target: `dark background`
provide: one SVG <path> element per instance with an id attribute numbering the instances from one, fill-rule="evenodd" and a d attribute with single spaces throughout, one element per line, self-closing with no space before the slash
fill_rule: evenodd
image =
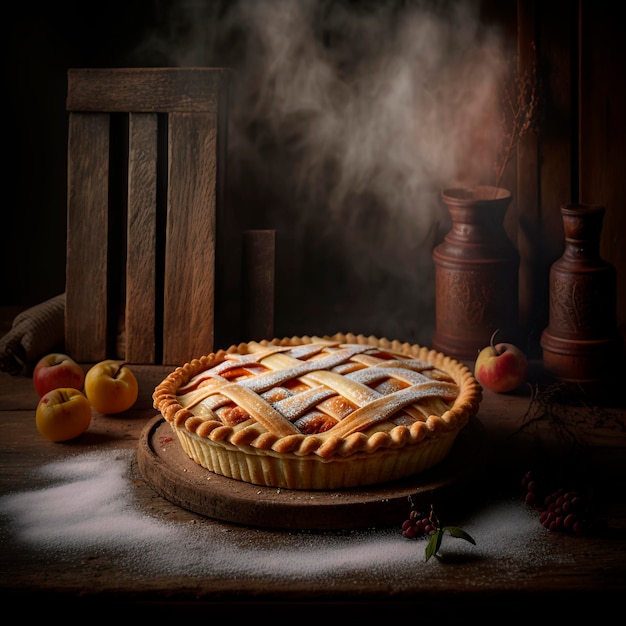
<path id="1" fill-rule="evenodd" d="M 184 0 L 144 0 L 129 2 L 115 1 L 98 4 L 85 2 L 13 3 L 5 11 L 3 43 L 4 170 L 0 305 L 29 307 L 64 291 L 65 278 L 67 112 L 65 106 L 68 67 L 203 66 L 239 67 L 243 47 L 236 28 L 220 29 L 236 2 Z M 535 336 L 546 322 L 546 283 L 549 267 L 563 249 L 559 204 L 579 200 L 606 204 L 608 209 L 602 244 L 603 255 L 619 269 L 618 323 L 625 325 L 624 278 L 626 262 L 621 242 L 624 228 L 624 55 L 610 3 L 559 1 L 548 3 L 509 0 L 473 2 L 484 25 L 497 26 L 514 53 L 531 39 L 538 42 L 542 72 L 548 83 L 545 125 L 538 137 L 522 148 L 505 181 L 515 194 L 506 226 L 522 252 L 521 297 L 522 321 Z M 263 159 L 245 159 L 231 163 L 228 180 L 241 228 L 276 228 L 277 236 L 276 335 L 354 331 L 428 343 L 434 322 L 431 249 L 447 230 L 447 213 L 434 207 L 429 226 L 397 213 L 379 210 L 380 198 L 357 194 L 346 199 L 344 213 L 330 216 L 326 208 L 330 192 L 328 181 L 321 178 L 303 192 L 295 180 L 293 165 L 302 131 L 308 121 L 306 116 L 267 139 Z M 340 2 L 318 2 L 319 39 L 329 48 L 352 45 L 354 49 L 341 57 L 348 68 L 373 50 L 358 35 L 342 38 L 340 31 L 328 27 L 324 16 L 342 4 L 359 16 L 385 5 L 387 18 L 401 22 L 405 11 L 425 7 L 443 16 L 459 2 Z M 414 202 L 435 205 L 439 180 L 421 189 Z M 519 226 L 532 219 L 538 239 L 529 243 Z M 318 210 L 294 214 L 294 208 L 306 202 Z M 245 129 L 249 133 L 263 133 L 263 124 Z M 524 262 L 525 255 L 536 255 L 532 262 Z"/>
<path id="2" fill-rule="evenodd" d="M 2 44 L 5 139 L 4 147 L 3 242 L 0 249 L 2 273 L 1 305 L 32 305 L 64 291 L 65 283 L 66 187 L 67 115 L 65 108 L 68 69 L 74 67 L 95 67 L 135 65 L 135 51 L 147 29 L 160 20 L 166 3 L 148 0 L 128 2 L 114 1 L 100 4 L 68 1 L 53 3 L 10 3 L 5 16 Z"/>

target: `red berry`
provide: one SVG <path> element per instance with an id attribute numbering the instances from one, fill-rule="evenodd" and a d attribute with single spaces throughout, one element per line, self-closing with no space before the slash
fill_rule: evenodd
<path id="1" fill-rule="evenodd" d="M 584 511 L 585 504 L 584 500 L 577 491 L 560 488 L 553 489 L 548 495 L 544 496 L 541 482 L 534 478 L 532 472 L 528 470 L 521 479 L 522 486 L 526 491 L 523 499 L 528 505 L 532 506 L 540 513 L 539 518 L 540 522 L 546 529 L 555 532 L 582 534 L 588 530 L 588 525 L 584 522 L 580 521 L 581 511 Z"/>
<path id="2" fill-rule="evenodd" d="M 410 539 L 414 537 L 418 534 L 416 528 L 413 526 L 411 526 L 404 530 L 402 534 L 407 538 L 411 538 Z"/>
<path id="3" fill-rule="evenodd" d="M 577 521 L 577 517 L 573 514 L 568 514 L 565 518 L 563 522 L 564 527 L 567 529 L 572 529 Z"/>
<path id="4" fill-rule="evenodd" d="M 531 505 L 531 506 L 535 504 L 537 500 L 537 497 L 535 493 L 531 491 L 530 491 L 526 494 L 525 498 L 525 502 L 529 505 Z"/>

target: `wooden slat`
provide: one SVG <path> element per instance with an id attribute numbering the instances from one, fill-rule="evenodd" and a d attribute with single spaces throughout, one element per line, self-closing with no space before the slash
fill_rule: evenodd
<path id="1" fill-rule="evenodd" d="M 74 114 L 69 117 L 68 157 L 68 212 L 66 278 L 66 351 L 79 362 L 92 362 L 106 358 L 107 338 L 108 193 L 109 163 L 109 116 L 105 114 Z"/>
<path id="2" fill-rule="evenodd" d="M 519 317 L 521 327 L 528 334 L 538 318 L 545 317 L 541 311 L 541 307 L 545 307 L 545 303 L 539 304 L 536 299 L 537 283 L 542 274 L 537 271 L 542 265 L 541 252 L 537 245 L 540 240 L 541 212 L 539 182 L 537 174 L 539 163 L 538 133 L 529 133 L 519 144 L 517 154 L 517 187 L 516 192 L 519 227 L 517 233 L 517 246 L 520 254 L 519 295 L 520 310 Z M 521 74 L 532 69 L 533 63 L 538 63 L 537 51 L 532 44 L 538 44 L 538 34 L 536 28 L 536 15 L 535 0 L 518 0 L 518 70 Z"/>
<path id="3" fill-rule="evenodd" d="M 576 3 L 566 0 L 556 0 L 549 3 L 537 2 L 538 18 L 541 24 L 539 45 L 542 57 L 544 88 L 547 100 L 544 106 L 544 115 L 540 134 L 541 154 L 540 169 L 541 191 L 544 267 L 542 274 L 545 280 L 543 293 L 547 294 L 547 282 L 550 265 L 562 254 L 564 246 L 562 217 L 560 211 L 560 205 L 576 201 L 572 154 L 576 153 L 577 140 L 574 134 L 576 111 L 572 102 L 573 85 L 572 64 L 575 60 L 575 42 L 572 34 L 576 32 L 577 18 Z"/>
<path id="4" fill-rule="evenodd" d="M 242 291 L 244 327 L 242 331 L 246 340 L 252 340 L 271 339 L 274 335 L 274 305 L 275 283 L 275 230 L 250 230 L 243 233 L 242 267 Z"/>
<path id="5" fill-rule="evenodd" d="M 626 177 L 624 173 L 626 165 L 626 118 L 624 114 L 626 106 L 626 53 L 622 39 L 622 26 L 620 20 L 616 20 L 609 4 L 581 0 L 580 65 L 580 81 L 579 98 L 580 102 L 579 133 L 580 137 L 579 186 L 580 202 L 603 205 L 606 211 L 603 223 L 600 251 L 603 259 L 615 266 L 617 270 L 617 323 L 626 337 L 626 247 L 623 242 L 626 231 Z"/>
<path id="6" fill-rule="evenodd" d="M 212 351 L 214 338 L 215 246 L 217 159 L 217 117 L 211 114 L 172 113 L 169 117 L 169 161 L 163 315 L 163 363 L 177 365 Z"/>
<path id="7" fill-rule="evenodd" d="M 220 105 L 219 100 L 224 91 L 223 85 L 227 77 L 227 70 L 216 68 L 125 68 L 99 69 L 69 69 L 68 74 L 68 88 L 66 107 L 68 111 L 141 112 L 205 112 L 216 113 Z"/>
<path id="8" fill-rule="evenodd" d="M 67 320 L 69 343 L 90 347 L 80 355 L 85 362 L 116 356 L 130 362 L 176 364 L 213 349 L 216 313 L 216 237 L 218 210 L 222 212 L 224 169 L 217 164 L 224 159 L 228 71 L 218 68 L 124 68 L 118 69 L 77 69 L 68 71 L 67 110 L 76 117 L 108 119 L 101 133 L 107 139 L 101 162 L 74 169 L 74 216 L 88 206 L 89 213 L 98 212 L 99 220 L 86 216 L 82 232 L 72 227 L 67 240 L 81 249 L 72 257 L 67 276 L 68 306 Z M 84 132 L 68 144 L 69 161 L 98 148 Z M 84 281 L 96 277 L 89 294 L 76 282 L 80 271 Z M 161 144 L 161 121 L 165 121 L 169 132 L 167 152 Z M 129 132 L 118 145 L 117 121 L 123 130 L 126 119 Z M 97 239 L 102 249 L 91 250 L 90 238 Z M 230 268 L 232 264 L 225 261 L 221 265 Z M 99 202 L 90 198 L 98 193 Z M 90 328 L 97 323 L 98 333 Z M 167 177 L 162 172 L 167 164 Z"/>
<path id="9" fill-rule="evenodd" d="M 156 353 L 155 338 L 157 227 L 157 142 L 158 122 L 156 114 L 130 114 L 129 119 L 128 221 L 127 242 L 125 324 L 126 347 L 125 360 L 131 363 L 155 363 Z"/>
<path id="10" fill-rule="evenodd" d="M 518 148 L 518 179 L 517 190 L 519 213 L 518 248 L 521 256 L 520 275 L 520 320 L 526 334 L 524 346 L 533 358 L 541 358 L 540 335 L 547 324 L 548 312 L 548 283 L 550 266 L 562 252 L 563 238 L 560 205 L 569 202 L 571 197 L 572 112 L 570 98 L 572 87 L 572 34 L 575 28 L 575 4 L 567 0 L 555 0 L 549 3 L 543 3 L 536 0 L 518 0 L 518 48 L 522 70 L 532 62 L 532 42 L 536 43 L 539 83 L 543 97 L 538 134 L 526 136 Z"/>

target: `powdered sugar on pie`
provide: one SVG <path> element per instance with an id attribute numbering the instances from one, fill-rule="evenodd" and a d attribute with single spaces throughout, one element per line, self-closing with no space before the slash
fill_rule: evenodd
<path id="1" fill-rule="evenodd" d="M 213 353 L 179 367 L 154 390 L 154 405 L 169 422 L 189 457 L 215 473 L 256 484 L 299 489 L 333 489 L 385 482 L 423 471 L 447 457 L 456 436 L 478 409 L 482 391 L 466 366 L 440 353 L 419 346 L 369 337 L 339 334 L 331 337 L 306 337 L 246 343 Z"/>

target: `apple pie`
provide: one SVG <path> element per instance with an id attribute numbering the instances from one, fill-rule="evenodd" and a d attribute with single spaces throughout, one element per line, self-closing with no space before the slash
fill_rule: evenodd
<path id="1" fill-rule="evenodd" d="M 154 405 L 172 428 L 186 454 L 199 465 L 219 475 L 253 484 L 287 489 L 330 490 L 378 484 L 418 474 L 438 464 L 448 455 L 458 434 L 478 410 L 482 389 L 466 366 L 442 353 L 417 345 L 353 334 L 332 336 L 287 338 L 244 343 L 197 358 L 175 369 L 153 390 Z"/>

